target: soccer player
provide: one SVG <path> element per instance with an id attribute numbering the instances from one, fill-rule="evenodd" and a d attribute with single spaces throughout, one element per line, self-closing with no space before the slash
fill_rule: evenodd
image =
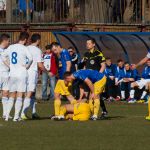
<path id="1" fill-rule="evenodd" d="M 29 52 L 31 53 L 33 60 L 33 61 L 29 69 L 28 70 L 28 76 L 27 91 L 26 96 L 24 100 L 23 107 L 21 115 L 21 119 L 25 120 L 28 119 L 26 115 L 27 111 L 30 106 L 30 102 L 33 106 L 35 106 L 34 104 L 35 102 L 33 98 L 32 100 L 32 96 L 36 89 L 36 87 L 38 79 L 38 68 L 43 71 L 47 72 L 47 71 L 44 66 L 42 62 L 43 61 L 42 58 L 42 53 L 40 49 L 38 47 L 40 43 L 41 39 L 41 35 L 36 33 L 31 36 L 31 42 L 32 44 L 28 46 Z M 39 118 L 37 114 L 36 113 L 35 111 L 34 113 L 32 115 L 32 119 L 36 119 L 36 118 L 38 119 Z M 33 109 L 35 110 L 35 108 Z"/>
<path id="2" fill-rule="evenodd" d="M 150 50 L 148 50 L 148 52 L 146 56 L 147 57 L 145 57 L 139 62 L 135 65 L 133 65 L 133 69 L 138 67 L 144 64 L 148 61 L 149 58 L 150 60 Z M 150 120 L 150 99 L 149 97 L 148 104 L 148 108 L 149 114 L 146 118 L 146 120 Z M 149 92 L 150 90 L 150 85 L 149 87 Z"/>
<path id="3" fill-rule="evenodd" d="M 145 88 L 145 90 L 144 90 L 140 99 L 141 103 L 142 102 L 147 93 L 148 90 L 146 85 L 147 85 L 148 82 L 150 82 L 150 58 L 147 62 L 147 64 L 144 68 L 142 74 L 142 78 L 139 80 L 135 82 L 131 83 L 131 85 L 130 98 L 134 100 L 135 88 L 135 87 L 139 87 L 137 88 L 141 89 Z"/>
<path id="4" fill-rule="evenodd" d="M 90 91 L 90 96 L 89 103 L 91 111 L 93 115 L 91 118 L 93 120 L 97 120 L 98 118 L 99 109 L 100 105 L 100 98 L 99 100 L 100 95 L 103 91 L 106 84 L 106 77 L 103 73 L 97 72 L 99 71 L 90 70 L 86 69 L 88 70 L 80 70 L 72 74 L 70 72 L 66 72 L 65 75 L 66 79 L 65 81 L 69 83 L 69 82 L 73 82 L 75 80 L 79 80 L 84 81 L 85 84 L 89 87 Z M 93 104 L 94 102 L 94 106 Z"/>
<path id="5" fill-rule="evenodd" d="M 71 120 L 69 119 L 76 121 L 86 121 L 90 119 L 91 114 L 90 105 L 86 103 L 79 103 L 75 104 L 69 104 L 61 106 L 60 111 L 59 118 L 56 119 L 61 120 L 68 119 Z"/>
<path id="6" fill-rule="evenodd" d="M 7 108 L 8 98 L 9 91 L 8 90 L 9 71 L 9 67 L 4 64 L 1 57 L 2 54 L 8 46 L 10 41 L 9 42 L 10 36 L 7 34 L 2 34 L 0 37 L 0 90 L 2 90 L 2 102 L 3 110 L 3 114 L 2 118 L 5 119 L 6 117 Z"/>
<path id="7" fill-rule="evenodd" d="M 59 69 L 58 71 L 59 75 L 59 79 L 63 79 L 63 76 L 66 71 L 70 71 L 71 69 L 71 57 L 68 51 L 67 50 L 62 48 L 59 43 L 55 42 L 54 42 L 51 44 L 52 50 L 58 57 L 59 59 Z"/>
<path id="8" fill-rule="evenodd" d="M 63 80 L 58 80 L 58 81 L 55 88 L 54 93 L 55 97 L 54 104 L 55 116 L 54 116 L 50 119 L 53 119 L 59 117 L 61 104 L 61 98 L 62 96 L 67 98 L 71 104 L 75 104 L 77 103 L 76 99 L 72 96 L 71 91 L 72 87 L 72 83 L 69 81 L 68 80 L 68 74 L 65 73 L 63 78 L 65 79 Z"/>
<path id="9" fill-rule="evenodd" d="M 6 65 L 10 67 L 10 76 L 8 85 L 10 94 L 9 93 L 9 98 L 7 110 L 6 117 L 5 121 L 8 121 L 10 112 L 11 112 L 14 102 L 14 101 L 16 97 L 15 109 L 15 113 L 13 121 L 20 121 L 20 113 L 22 106 L 22 102 L 23 96 L 26 91 L 27 85 L 27 79 L 28 75 L 27 70 L 30 66 L 32 62 L 32 56 L 29 51 L 27 47 L 25 47 L 25 45 L 29 37 L 29 34 L 25 32 L 21 32 L 19 38 L 19 42 L 16 44 L 11 45 L 3 52 L 2 57 L 3 61 Z M 26 64 L 26 59 L 28 59 L 28 64 Z M 9 59 L 9 62 L 7 62 L 7 59 Z"/>

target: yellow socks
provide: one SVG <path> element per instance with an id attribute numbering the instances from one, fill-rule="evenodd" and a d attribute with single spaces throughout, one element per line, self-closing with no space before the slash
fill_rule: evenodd
<path id="1" fill-rule="evenodd" d="M 89 100 L 89 104 L 92 115 L 94 111 L 94 107 L 93 100 Z"/>
<path id="2" fill-rule="evenodd" d="M 76 100 L 72 100 L 71 103 L 72 105 L 73 103 L 73 105 L 77 103 L 77 101 Z"/>
<path id="3" fill-rule="evenodd" d="M 62 116 L 65 116 L 66 112 L 66 107 L 62 106 L 60 108 L 60 114 L 58 115 Z"/>
<path id="4" fill-rule="evenodd" d="M 100 100 L 99 99 L 95 99 L 94 102 L 94 116 L 98 116 L 100 105 Z"/>
<path id="5" fill-rule="evenodd" d="M 150 117 L 150 98 L 149 96 L 148 103 L 148 113 Z"/>
<path id="6" fill-rule="evenodd" d="M 59 100 L 55 100 L 54 103 L 55 116 L 59 116 L 60 112 L 61 101 Z"/>

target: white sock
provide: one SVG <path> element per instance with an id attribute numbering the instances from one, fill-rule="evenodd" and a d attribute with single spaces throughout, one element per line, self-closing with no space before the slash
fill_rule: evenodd
<path id="1" fill-rule="evenodd" d="M 146 91 L 143 91 L 141 98 L 141 100 L 143 100 L 147 93 Z"/>
<path id="2" fill-rule="evenodd" d="M 125 91 L 121 91 L 121 95 L 122 99 L 125 99 Z"/>
<path id="3" fill-rule="evenodd" d="M 135 90 L 133 88 L 130 92 L 130 98 L 134 98 Z"/>
<path id="4" fill-rule="evenodd" d="M 15 112 L 14 119 L 18 119 L 20 117 L 20 113 L 22 106 L 22 98 L 18 97 L 15 104 Z"/>
<path id="5" fill-rule="evenodd" d="M 32 110 L 32 114 L 35 114 L 36 112 L 36 107 L 35 98 L 31 98 L 30 105 Z"/>
<path id="6" fill-rule="evenodd" d="M 27 112 L 29 107 L 30 107 L 30 103 L 31 99 L 29 98 L 25 98 L 24 100 L 23 107 L 21 115 L 26 115 Z"/>
<path id="7" fill-rule="evenodd" d="M 6 119 L 7 121 L 9 119 L 10 113 L 13 107 L 14 103 L 14 98 L 12 98 L 10 97 L 8 101 L 7 106 Z"/>
<path id="8" fill-rule="evenodd" d="M 7 117 L 6 116 L 7 110 L 8 101 L 8 97 L 2 97 L 2 101 L 3 111 L 3 116 Z"/>

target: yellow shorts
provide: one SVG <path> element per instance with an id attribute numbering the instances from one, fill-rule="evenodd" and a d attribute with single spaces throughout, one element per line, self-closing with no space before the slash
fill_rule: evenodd
<path id="1" fill-rule="evenodd" d="M 106 84 L 106 80 L 107 80 L 105 75 L 102 79 L 94 83 L 94 93 L 97 95 L 102 93 L 104 89 Z"/>
<path id="2" fill-rule="evenodd" d="M 58 94 L 62 94 L 60 95 L 66 96 L 71 95 L 70 90 L 71 86 L 71 82 L 68 86 L 65 85 L 64 80 L 58 80 L 58 81 L 55 88 L 54 92 Z"/>
<path id="3" fill-rule="evenodd" d="M 73 120 L 78 121 L 76 120 L 81 121 L 85 121 L 89 120 L 89 119 L 91 115 L 90 107 L 89 104 L 85 103 L 78 103 L 74 105 L 74 111 Z"/>

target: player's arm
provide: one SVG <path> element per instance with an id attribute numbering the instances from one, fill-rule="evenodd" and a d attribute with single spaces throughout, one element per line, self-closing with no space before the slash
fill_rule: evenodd
<path id="1" fill-rule="evenodd" d="M 105 62 L 102 62 L 101 65 L 100 71 L 99 72 L 103 73 L 106 68 L 106 66 Z"/>
<path id="2" fill-rule="evenodd" d="M 66 63 L 67 67 L 66 66 L 66 71 L 70 71 L 71 69 L 71 61 L 67 61 Z"/>
<path id="3" fill-rule="evenodd" d="M 4 51 L 1 55 L 2 60 L 5 65 L 9 67 L 10 67 L 9 60 L 8 61 L 9 54 L 8 49 Z"/>
<path id="4" fill-rule="evenodd" d="M 41 71 L 48 72 L 44 66 L 45 65 L 41 62 L 38 62 L 38 67 Z"/>
<path id="5" fill-rule="evenodd" d="M 149 58 L 147 56 L 140 61 L 140 62 L 135 65 L 135 68 L 137 68 L 142 65 L 146 63 L 147 62 Z"/>
<path id="6" fill-rule="evenodd" d="M 103 73 L 105 71 L 106 67 L 105 58 L 101 52 L 100 51 L 99 58 L 101 63 L 101 67 L 99 71 L 99 72 Z"/>

